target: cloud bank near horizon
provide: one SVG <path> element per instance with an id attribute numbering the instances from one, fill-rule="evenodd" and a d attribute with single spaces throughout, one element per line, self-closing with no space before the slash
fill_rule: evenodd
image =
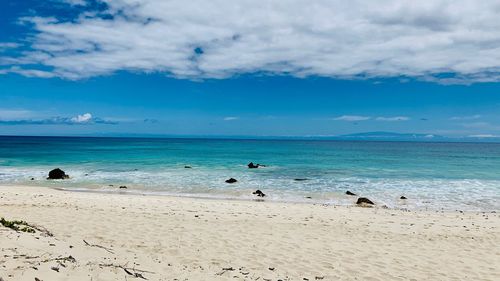
<path id="1" fill-rule="evenodd" d="M 15 56 L 0 55 L 0 73 L 15 73 L 32 77 L 79 79 L 125 71 L 144 73 L 163 73 L 169 76 L 192 79 L 223 78 L 249 73 L 264 73 L 276 75 L 290 75 L 298 77 L 320 76 L 344 79 L 407 77 L 443 83 L 493 82 L 500 79 L 500 2 L 493 0 L 432 0 L 410 2 L 401 0 L 364 1 L 318 0 L 265 1 L 195 0 L 188 1 L 176 0 L 92 0 L 106 4 L 104 10 L 86 10 L 74 21 L 63 21 L 57 18 L 30 17 L 22 19 L 24 23 L 33 25 L 34 37 L 20 39 L 28 42 L 28 48 Z M 61 0 L 67 3 L 69 9 L 86 6 L 87 0 Z M 8 48 L 16 48 L 16 42 L 9 42 Z"/>
<path id="2" fill-rule="evenodd" d="M 0 125 L 90 125 L 97 124 L 116 125 L 119 123 L 116 121 L 110 120 L 92 116 L 92 113 L 86 113 L 72 117 L 63 117 L 59 116 L 50 118 L 39 119 L 35 118 L 29 118 L 32 112 L 21 110 L 0 110 Z"/>

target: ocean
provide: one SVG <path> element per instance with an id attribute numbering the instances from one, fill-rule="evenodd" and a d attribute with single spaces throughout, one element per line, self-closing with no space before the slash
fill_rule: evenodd
<path id="1" fill-rule="evenodd" d="M 256 199 L 252 192 L 260 188 L 266 195 L 265 200 L 348 205 L 354 204 L 356 197 L 344 195 L 347 190 L 369 198 L 377 204 L 395 208 L 441 210 L 496 211 L 500 209 L 500 143 L 457 143 L 357 141 L 205 139 L 42 137 L 0 137 L 0 185 L 36 185 L 78 191 L 88 191 L 240 199 Z M 61 168 L 71 177 L 67 180 L 46 180 L 47 174 L 52 168 Z M 256 169 L 247 169 L 248 162 L 259 163 L 267 166 Z M 238 179 L 237 183 L 229 184 L 224 181 L 230 178 Z M 399 196 L 406 196 L 408 200 L 401 200 Z M 117 188 L 124 185 L 127 189 Z"/>

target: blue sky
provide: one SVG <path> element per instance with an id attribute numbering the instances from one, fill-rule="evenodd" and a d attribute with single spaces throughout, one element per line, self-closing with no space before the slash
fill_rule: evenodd
<path id="1" fill-rule="evenodd" d="M 220 0 L 210 5 L 202 1 L 148 1 L 122 0 L 90 1 L 76 0 L 30 1 L 2 1 L 0 14 L 0 135 L 105 135 L 128 134 L 149 135 L 330 136 L 375 131 L 432 134 L 455 137 L 500 135 L 500 31 L 496 18 L 500 15 L 500 7 L 493 0 L 478 4 L 464 0 L 458 6 L 449 1 L 422 1 L 423 4 L 403 5 L 400 0 L 382 1 L 384 8 L 354 0 L 347 11 L 341 1 L 295 1 L 285 6 L 278 1 L 269 1 L 265 12 L 255 8 L 254 1 L 233 2 Z"/>

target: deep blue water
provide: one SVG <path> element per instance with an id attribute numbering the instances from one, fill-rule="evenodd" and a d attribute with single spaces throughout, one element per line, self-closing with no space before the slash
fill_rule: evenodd
<path id="1" fill-rule="evenodd" d="M 223 197 L 251 199 L 253 190 L 260 189 L 267 193 L 269 200 L 303 201 L 350 204 L 355 198 L 344 195 L 346 189 L 371 198 L 378 203 L 393 207 L 474 210 L 498 210 L 500 206 L 500 144 L 490 143 L 448 143 L 332 141 L 273 140 L 163 139 L 113 138 L 0 137 L 0 184 L 18 184 L 54 186 L 70 189 L 87 189 L 112 192 L 129 192 L 171 194 L 192 196 Z M 56 167 L 63 168 L 72 178 L 64 181 L 49 181 L 45 179 L 49 170 Z M 258 169 L 247 169 L 249 161 L 268 165 Z M 223 181 L 231 177 L 238 179 L 237 184 L 227 184 Z M 128 185 L 127 191 L 116 189 L 121 185 Z M 406 202 L 398 199 L 402 194 L 409 198 Z M 295 181 L 304 177 L 306 181 Z M 185 169 L 187 164 L 193 169 Z"/>

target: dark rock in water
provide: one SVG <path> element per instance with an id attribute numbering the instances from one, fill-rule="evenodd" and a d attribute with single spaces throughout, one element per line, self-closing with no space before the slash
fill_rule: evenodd
<path id="1" fill-rule="evenodd" d="M 356 194 L 351 192 L 352 191 L 346 191 L 345 195 L 346 194 L 347 195 L 356 196 Z"/>
<path id="2" fill-rule="evenodd" d="M 252 162 L 251 162 L 247 165 L 248 167 L 248 168 L 252 169 L 260 167 L 259 166 L 259 164 L 256 165 Z"/>
<path id="3" fill-rule="evenodd" d="M 123 189 L 127 189 L 127 186 L 121 186 L 118 188 Z"/>
<path id="4" fill-rule="evenodd" d="M 260 190 L 255 190 L 257 191 L 253 192 L 253 194 L 258 196 L 261 197 L 265 197 L 266 195 Z"/>
<path id="5" fill-rule="evenodd" d="M 404 196 L 401 196 L 400 198 L 401 200 L 405 200 L 408 199 Z"/>
<path id="6" fill-rule="evenodd" d="M 47 179 L 68 179 L 69 177 L 64 171 L 58 168 L 57 168 L 50 171 Z"/>
<path id="7" fill-rule="evenodd" d="M 232 184 L 230 183 L 235 183 L 238 181 L 236 179 L 232 178 L 229 179 L 224 182 L 228 183 Z"/>
<path id="8" fill-rule="evenodd" d="M 189 169 L 193 168 L 192 167 L 188 165 L 187 165 L 185 166 L 184 167 L 184 168 Z"/>
<path id="9" fill-rule="evenodd" d="M 297 181 L 305 181 L 309 179 L 306 178 L 297 178 L 293 180 Z"/>
<path id="10" fill-rule="evenodd" d="M 32 181 L 36 179 L 32 177 L 30 180 Z"/>
<path id="11" fill-rule="evenodd" d="M 359 205 L 362 204 L 374 205 L 374 203 L 370 200 L 367 198 L 362 197 L 358 198 L 357 202 L 355 203 Z"/>
<path id="12" fill-rule="evenodd" d="M 309 196 L 304 197 L 307 199 L 313 199 L 311 198 L 313 197 Z"/>
<path id="13" fill-rule="evenodd" d="M 84 176 L 88 176 L 88 173 L 87 173 L 85 174 L 84 175 Z"/>

